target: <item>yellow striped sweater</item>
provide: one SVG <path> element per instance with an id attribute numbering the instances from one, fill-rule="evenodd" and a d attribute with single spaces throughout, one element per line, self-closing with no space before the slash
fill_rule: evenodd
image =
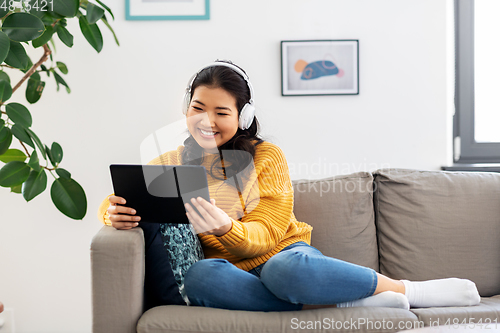
<path id="1" fill-rule="evenodd" d="M 265 141 L 256 146 L 254 160 L 255 172 L 247 179 L 240 195 L 234 187 L 221 180 L 214 178 L 207 172 L 210 197 L 216 199 L 216 205 L 227 213 L 232 221 L 232 229 L 225 234 L 220 236 L 198 234 L 206 258 L 223 258 L 240 268 L 247 271 L 263 263 L 288 245 L 301 241 L 310 242 L 312 227 L 306 223 L 297 221 L 293 212 L 293 190 L 285 157 L 280 147 Z M 165 153 L 151 161 L 151 165 L 180 165 L 183 146 L 179 146 L 176 150 Z M 98 216 L 101 222 L 111 226 L 107 211 L 109 203 L 107 197 L 98 208 Z M 202 164 L 209 171 L 214 156 L 207 155 Z"/>

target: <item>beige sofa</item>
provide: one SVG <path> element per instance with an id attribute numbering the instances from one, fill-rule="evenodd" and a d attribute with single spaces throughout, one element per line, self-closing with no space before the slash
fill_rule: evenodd
<path id="1" fill-rule="evenodd" d="M 391 332 L 420 327 L 450 324 L 477 323 L 488 324 L 487 328 L 500 328 L 500 174 L 494 173 L 423 171 L 400 169 L 382 169 L 372 173 L 364 172 L 313 181 L 300 180 L 294 181 L 295 199 L 294 211 L 298 220 L 313 225 L 312 244 L 327 255 L 369 267 L 396 279 L 422 280 L 449 277 L 467 278 L 475 282 L 482 297 L 481 305 L 468 307 L 413 308 L 409 311 L 382 307 L 333 308 L 291 312 L 251 312 L 180 306 L 160 306 L 143 313 L 142 308 L 144 265 L 143 231 L 139 228 L 120 232 L 105 225 L 94 237 L 91 245 L 93 324 L 93 333 L 166 332 L 309 332 Z"/>

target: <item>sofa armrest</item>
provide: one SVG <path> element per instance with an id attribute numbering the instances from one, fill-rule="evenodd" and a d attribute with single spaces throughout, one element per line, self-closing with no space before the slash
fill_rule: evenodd
<path id="1" fill-rule="evenodd" d="M 93 333 L 135 333 L 137 323 L 143 312 L 143 304 L 145 261 L 144 239 L 142 228 L 137 228 L 126 230 L 117 230 L 113 227 L 103 226 L 93 238 L 91 244 L 91 264 Z"/>

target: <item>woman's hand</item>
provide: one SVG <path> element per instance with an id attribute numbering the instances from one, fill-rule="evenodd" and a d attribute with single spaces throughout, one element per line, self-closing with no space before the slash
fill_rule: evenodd
<path id="1" fill-rule="evenodd" d="M 138 222 L 141 218 L 138 216 L 133 216 L 137 212 L 132 208 L 122 206 L 127 202 L 124 198 L 117 196 L 110 196 L 109 199 L 110 205 L 107 211 L 109 215 L 109 219 L 111 222 L 112 226 L 119 230 L 126 230 L 131 229 L 138 226 Z"/>
<path id="2" fill-rule="evenodd" d="M 186 203 L 185 206 L 187 212 L 187 216 L 197 233 L 202 233 L 206 235 L 212 235 L 221 236 L 231 230 L 232 226 L 232 222 L 229 216 L 221 209 L 215 205 L 215 199 L 211 199 L 211 203 L 200 197 L 191 199 L 191 204 L 197 209 L 201 216 L 193 209 L 190 204 Z"/>

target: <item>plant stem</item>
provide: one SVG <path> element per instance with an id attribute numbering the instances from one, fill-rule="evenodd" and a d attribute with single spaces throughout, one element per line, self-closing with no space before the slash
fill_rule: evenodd
<path id="1" fill-rule="evenodd" d="M 29 156 L 27 157 L 31 157 L 31 156 L 28 151 L 26 147 L 20 139 L 19 141 L 24 149 L 26 153 Z M 50 168 L 46 166 L 40 166 L 43 168 L 49 171 L 53 171 L 57 168 Z"/>
<path id="2" fill-rule="evenodd" d="M 28 151 L 26 147 L 21 140 L 19 140 L 20 144 L 21 144 L 25 151 L 28 156 L 28 157 L 32 157 L 31 156 Z"/>
<path id="3" fill-rule="evenodd" d="M 36 70 L 42 63 L 46 61 L 51 53 L 50 49 L 45 45 L 47 44 L 43 45 L 44 51 L 44 53 L 38 62 L 31 67 L 31 68 L 16 85 L 13 89 L 12 93 L 14 93 Z"/>

